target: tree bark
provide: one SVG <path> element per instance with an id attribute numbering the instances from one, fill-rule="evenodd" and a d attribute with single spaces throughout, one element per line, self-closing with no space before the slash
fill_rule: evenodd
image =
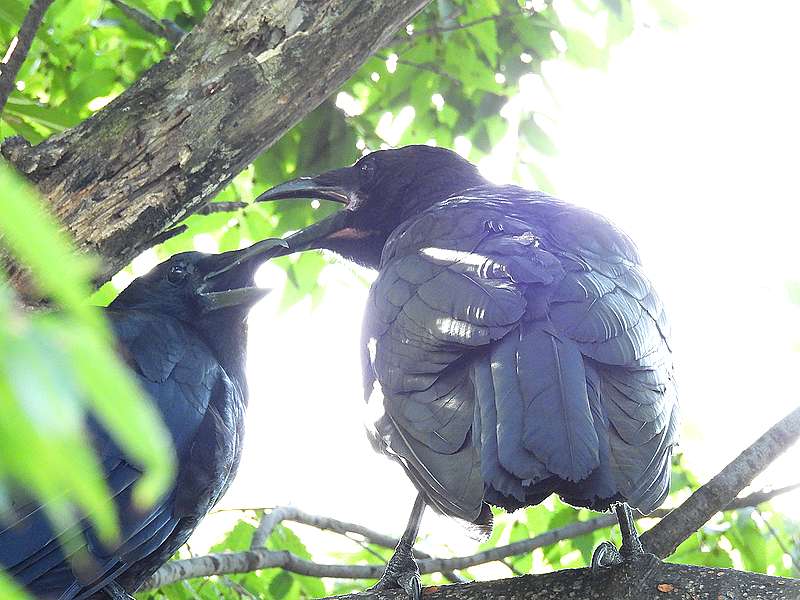
<path id="1" fill-rule="evenodd" d="M 418 12 L 428 0 L 217 0 L 206 17 L 173 51 L 108 106 L 84 122 L 33 147 L 20 137 L 7 139 L 0 148 L 3 156 L 38 186 L 45 199 L 82 251 L 95 253 L 104 260 L 97 280 L 102 283 L 147 247 L 155 237 L 212 198 L 221 187 L 343 83 L 373 53 L 390 40 L 399 27 Z M 24 276 L 14 269 L 11 281 L 24 288 Z"/>
<path id="2" fill-rule="evenodd" d="M 585 600 L 731 600 L 745 598 L 749 600 L 788 600 L 800 598 L 800 580 L 774 577 L 729 569 L 711 568 L 664 563 L 651 554 L 596 576 L 588 569 L 569 569 L 541 575 L 529 575 L 492 581 L 423 588 L 423 600 L 430 600 Z M 336 600 L 407 600 L 406 592 L 394 590 L 335 596 Z"/>

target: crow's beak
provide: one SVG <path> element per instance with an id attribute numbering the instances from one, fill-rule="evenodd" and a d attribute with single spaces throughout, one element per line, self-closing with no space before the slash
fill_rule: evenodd
<path id="1" fill-rule="evenodd" d="M 212 312 L 219 309 L 237 306 L 243 306 L 248 307 L 252 306 L 265 297 L 271 290 L 265 288 L 249 287 L 213 292 L 198 292 L 199 302 L 204 313 Z"/>
<path id="2" fill-rule="evenodd" d="M 204 278 L 204 283 L 196 293 L 203 312 L 210 312 L 223 308 L 237 306 L 249 307 L 263 298 L 271 290 L 252 286 L 254 272 L 258 266 L 267 260 L 290 253 L 289 246 L 283 239 L 267 239 L 240 250 L 228 252 L 213 257 L 213 268 Z"/>
<path id="3" fill-rule="evenodd" d="M 346 205 L 344 210 L 339 211 L 285 238 L 291 252 L 324 247 L 323 241 L 350 227 L 350 218 L 359 201 L 355 192 L 357 175 L 351 166 L 329 171 L 315 177 L 301 177 L 278 185 L 264 192 L 256 198 L 256 201 L 270 201 L 282 199 L 309 198 L 330 200 Z"/>
<path id="4" fill-rule="evenodd" d="M 351 204 L 354 198 L 347 184 L 352 177 L 351 168 L 342 168 L 327 172 L 315 177 L 301 177 L 278 185 L 260 194 L 255 200 L 256 202 L 295 198 L 318 199 L 330 200 L 347 205 Z"/>

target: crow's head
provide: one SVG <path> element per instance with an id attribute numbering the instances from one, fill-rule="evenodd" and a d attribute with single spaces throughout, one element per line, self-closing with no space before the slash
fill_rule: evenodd
<path id="1" fill-rule="evenodd" d="M 196 252 L 186 252 L 174 255 L 131 283 L 111 304 L 111 309 L 135 309 L 163 313 L 193 324 L 198 324 L 208 317 L 222 317 L 241 320 L 253 304 L 265 296 L 268 290 L 257 288 L 254 283 L 254 274 L 259 264 L 286 249 L 286 243 L 280 240 L 268 239 L 244 249 L 215 255 Z"/>
<path id="2" fill-rule="evenodd" d="M 345 205 L 344 209 L 287 239 L 292 249 L 324 248 L 332 250 L 367 266 L 377 268 L 383 246 L 393 230 L 407 219 L 438 202 L 472 187 L 486 183 L 475 166 L 450 150 L 422 145 L 414 145 L 392 150 L 376 151 L 363 157 L 350 167 L 337 169 L 312 177 L 301 177 L 277 186 L 259 195 L 257 201 L 291 198 L 315 198 L 336 201 Z"/>

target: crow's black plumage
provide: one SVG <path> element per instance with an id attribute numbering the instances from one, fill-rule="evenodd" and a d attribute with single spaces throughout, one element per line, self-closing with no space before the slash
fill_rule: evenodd
<path id="1" fill-rule="evenodd" d="M 363 326 L 364 383 L 366 396 L 380 414 L 369 434 L 376 448 L 399 460 L 428 505 L 482 527 L 492 526 L 487 502 L 510 510 L 537 503 L 555 492 L 571 504 L 603 510 L 620 501 L 646 512 L 661 504 L 669 489 L 671 450 L 676 441 L 678 412 L 667 321 L 661 302 L 643 272 L 636 249 L 628 237 L 598 214 L 519 187 L 492 185 L 470 163 L 449 150 L 419 146 L 369 153 L 353 166 L 287 182 L 262 194 L 261 201 L 293 197 L 325 198 L 345 203 L 345 209 L 287 239 L 292 249 L 326 248 L 380 272 L 371 288 Z"/>
<path id="2" fill-rule="evenodd" d="M 0 522 L 0 565 L 38 598 L 65 600 L 92 598 L 125 598 L 177 550 L 230 485 L 240 457 L 247 392 L 245 373 L 246 318 L 249 307 L 266 292 L 253 286 L 255 269 L 279 241 L 264 241 L 248 249 L 216 255 L 189 252 L 176 255 L 134 281 L 112 303 L 106 313 L 116 335 L 119 349 L 162 417 L 172 439 L 178 461 L 175 483 L 154 506 L 142 508 L 133 505 L 132 491 L 142 473 L 94 419 L 87 423 L 91 441 L 103 468 L 118 514 L 121 533 L 117 541 L 107 547 L 97 538 L 87 518 L 77 518 L 66 530 L 54 530 L 40 505 L 20 494 L 13 498 L 10 518 Z"/>

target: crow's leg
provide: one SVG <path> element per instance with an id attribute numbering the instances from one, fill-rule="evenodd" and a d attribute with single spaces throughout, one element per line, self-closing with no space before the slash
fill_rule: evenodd
<path id="1" fill-rule="evenodd" d="M 635 526 L 634 519 L 630 506 L 626 503 L 620 503 L 615 506 L 615 510 L 619 522 L 622 540 L 620 552 L 624 560 L 639 555 L 644 554 L 644 550 L 640 540 Z"/>
<path id="2" fill-rule="evenodd" d="M 592 557 L 591 566 L 593 572 L 598 573 L 601 569 L 608 568 L 645 553 L 636 529 L 632 512 L 627 503 L 619 503 L 613 506 L 619 523 L 622 540 L 622 545 L 618 551 L 611 542 L 605 541 L 596 548 Z"/>
<path id="3" fill-rule="evenodd" d="M 413 555 L 413 548 L 419 529 L 420 522 L 426 505 L 422 494 L 418 494 L 416 499 L 406 528 L 397 546 L 393 555 L 387 564 L 385 571 L 378 583 L 370 589 L 375 591 L 389 589 L 401 588 L 405 590 L 411 600 L 421 600 L 421 582 L 419 569 Z"/>

